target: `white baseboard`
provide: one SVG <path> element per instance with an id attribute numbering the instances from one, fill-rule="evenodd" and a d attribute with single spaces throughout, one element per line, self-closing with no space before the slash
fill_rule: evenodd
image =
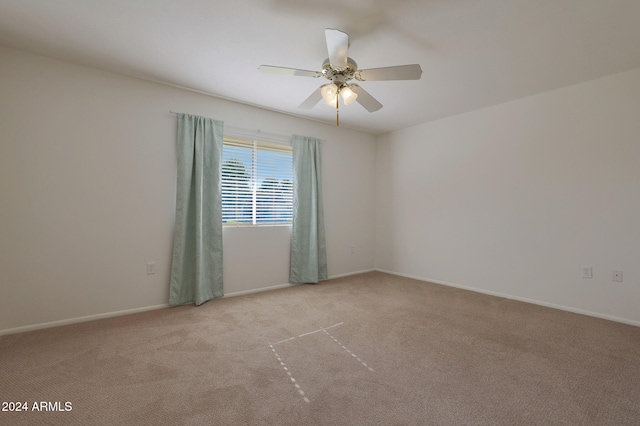
<path id="1" fill-rule="evenodd" d="M 341 274 L 332 275 L 327 278 L 332 279 L 340 278 L 372 272 L 376 271 L 389 274 L 447 286 L 509 299 L 538 305 L 618 322 L 636 326 L 640 326 L 640 321 L 633 320 L 551 303 L 525 298 L 508 294 L 485 290 L 443 281 L 376 268 Z M 79 317 L 62 320 L 36 324 L 8 329 L 0 330 L 0 336 L 54 327 L 124 315 L 138 313 L 153 310 L 161 309 L 169 307 L 168 303 L 159 305 Z M 231 297 L 279 289 L 294 286 L 300 284 L 291 284 L 287 283 L 278 285 L 229 293 L 223 297 Z"/>
<path id="2" fill-rule="evenodd" d="M 376 271 L 376 269 L 371 268 L 373 269 L 369 269 L 352 272 L 342 274 L 332 275 L 327 278 L 329 279 L 333 279 L 346 277 L 356 275 L 372 272 Z"/>
<path id="3" fill-rule="evenodd" d="M 259 288 L 240 291 L 230 293 L 226 293 L 223 298 L 239 296 L 273 290 L 294 286 L 299 284 L 282 284 L 278 285 Z"/>
<path id="4" fill-rule="evenodd" d="M 421 277 L 382 269 L 376 269 L 376 271 L 389 274 L 418 280 L 461 289 L 489 295 L 533 304 L 556 309 L 617 322 L 635 326 L 640 326 L 640 321 L 637 321 L 625 318 L 613 316 L 557 304 L 512 295 L 498 292 L 475 288 L 448 282 Z"/>
<path id="5" fill-rule="evenodd" d="M 170 305 L 167 304 L 150 306 L 106 313 L 78 317 L 55 321 L 24 326 L 2 330 L 0 330 L 0 336 L 49 328 L 66 325 L 84 322 L 101 319 L 125 315 L 144 312 L 154 310 L 166 308 Z"/>
<path id="6" fill-rule="evenodd" d="M 289 283 L 287 284 L 282 284 L 278 285 L 247 290 L 228 293 L 223 296 L 224 298 L 229 297 L 241 296 L 243 295 L 256 293 L 273 290 L 295 286 L 301 284 L 293 284 Z M 329 276 L 328 280 L 356 275 L 357 275 L 369 272 L 374 272 L 376 269 L 368 269 L 364 270 L 341 274 L 333 275 Z"/>

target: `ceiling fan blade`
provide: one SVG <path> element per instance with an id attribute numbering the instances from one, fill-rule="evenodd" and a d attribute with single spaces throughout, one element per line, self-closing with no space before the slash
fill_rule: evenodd
<path id="1" fill-rule="evenodd" d="M 310 95 L 303 103 L 299 105 L 299 108 L 306 109 L 310 109 L 314 107 L 321 99 L 322 101 L 322 96 L 321 91 L 322 87 L 320 87 Z"/>
<path id="2" fill-rule="evenodd" d="M 375 112 L 382 108 L 383 105 L 379 102 L 367 92 L 359 86 L 353 83 L 350 87 L 354 93 L 355 92 L 358 96 L 356 100 L 359 103 L 366 109 L 370 112 Z"/>
<path id="3" fill-rule="evenodd" d="M 349 38 L 347 34 L 341 31 L 334 29 L 326 29 L 325 31 L 326 41 L 330 64 L 338 68 L 346 68 L 349 43 Z"/>
<path id="4" fill-rule="evenodd" d="M 416 80 L 420 79 L 423 72 L 419 64 L 413 64 L 409 65 L 406 65 L 359 70 L 356 74 L 356 79 L 362 81 L 372 81 L 395 80 Z"/>
<path id="5" fill-rule="evenodd" d="M 280 67 L 265 65 L 261 65 L 258 69 L 263 73 L 284 75 L 295 76 L 318 77 L 322 76 L 322 73 L 317 71 L 304 70 L 291 68 Z"/>

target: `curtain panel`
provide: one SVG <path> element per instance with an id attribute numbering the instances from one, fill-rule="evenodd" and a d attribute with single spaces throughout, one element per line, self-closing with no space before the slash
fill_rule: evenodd
<path id="1" fill-rule="evenodd" d="M 176 212 L 170 286 L 169 305 L 174 306 L 192 303 L 199 305 L 211 299 L 223 296 L 222 240 L 221 192 L 220 188 L 223 130 L 223 122 L 207 118 L 178 113 L 177 156 L 177 179 Z"/>
<path id="2" fill-rule="evenodd" d="M 317 283 L 321 280 L 327 279 L 327 264 L 322 194 L 321 157 L 321 141 L 315 138 L 293 135 L 292 140 L 294 173 L 293 178 L 293 209 L 292 232 L 290 260 L 290 283 Z"/>

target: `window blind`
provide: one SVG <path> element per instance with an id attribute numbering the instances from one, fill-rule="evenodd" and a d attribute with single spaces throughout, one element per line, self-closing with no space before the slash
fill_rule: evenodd
<path id="1" fill-rule="evenodd" d="M 223 154 L 221 171 L 222 209 L 222 219 L 224 224 L 251 225 L 291 223 L 292 217 L 293 182 L 292 153 L 291 146 L 255 140 L 251 140 L 234 137 L 225 137 L 223 141 Z"/>

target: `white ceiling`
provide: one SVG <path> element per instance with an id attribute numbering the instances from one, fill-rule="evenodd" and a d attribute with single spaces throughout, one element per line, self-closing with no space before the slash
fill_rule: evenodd
<path id="1" fill-rule="evenodd" d="M 358 104 L 340 108 L 340 125 L 378 134 L 640 67 L 640 0 L 200 0 L 0 0 L 0 44 L 110 71 L 179 86 L 269 109 L 335 123 L 335 110 L 321 103 L 309 111 L 297 108 L 325 80 L 264 74 L 257 70 L 263 64 L 319 71 L 327 55 L 324 28 L 338 28 L 350 34 L 349 56 L 357 62 L 360 69 L 418 63 L 424 71 L 420 81 L 372 81 L 359 84 L 385 106 L 372 114 Z"/>

